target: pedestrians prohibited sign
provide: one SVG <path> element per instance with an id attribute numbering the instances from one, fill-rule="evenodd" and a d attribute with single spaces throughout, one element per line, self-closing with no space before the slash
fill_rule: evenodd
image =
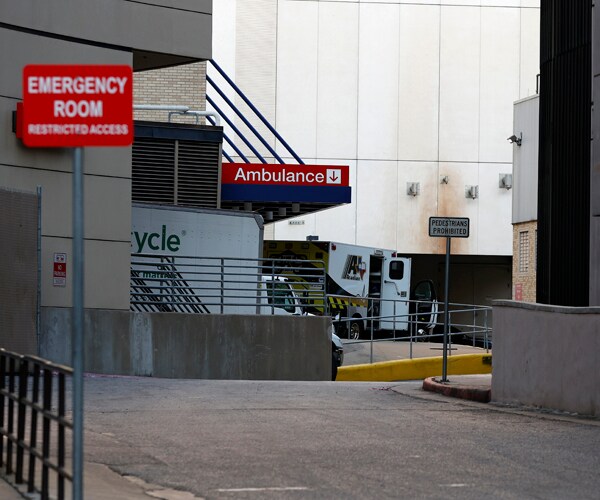
<path id="1" fill-rule="evenodd" d="M 35 147 L 125 146 L 131 144 L 133 139 L 132 70 L 130 66 L 122 65 L 26 65 L 23 71 L 23 95 L 22 138 L 26 146 Z"/>
<path id="2" fill-rule="evenodd" d="M 437 217 L 429 217 L 429 237 L 469 238 L 469 218 L 459 217 L 460 218 Z"/>

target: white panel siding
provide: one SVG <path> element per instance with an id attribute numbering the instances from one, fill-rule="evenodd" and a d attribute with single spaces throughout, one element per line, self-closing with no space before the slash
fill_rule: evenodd
<path id="1" fill-rule="evenodd" d="M 511 173 L 513 167 L 509 164 L 479 164 L 479 192 L 480 196 L 479 200 L 478 229 L 476 236 L 477 240 L 477 254 L 482 255 L 510 255 L 512 251 L 512 228 L 510 212 L 507 208 L 511 206 L 512 191 L 504 189 L 499 187 L 499 177 L 501 173 Z"/>
<path id="2" fill-rule="evenodd" d="M 321 239 L 325 239 L 350 243 L 356 243 L 356 226 L 357 222 L 356 213 L 356 208 L 357 184 L 358 186 L 357 176 L 356 161 L 336 161 L 325 162 L 329 164 L 338 164 L 349 165 L 350 169 L 350 184 L 353 190 L 352 197 L 352 203 L 320 212 L 316 217 L 315 223 L 314 234 L 319 235 Z M 318 163 L 325 163 L 322 160 Z"/>
<path id="3" fill-rule="evenodd" d="M 398 77 L 399 55 L 399 5 L 377 4 L 360 4 L 359 92 L 358 159 L 380 159 L 395 160 L 397 155 L 398 119 Z"/>
<path id="4" fill-rule="evenodd" d="M 238 28 L 236 42 L 236 68 L 234 80 L 254 105 L 265 117 L 272 124 L 275 120 L 276 56 L 277 4 L 276 0 L 255 0 L 251 2 L 237 1 L 236 21 Z M 264 124 L 258 119 L 240 97 L 237 97 L 235 104 L 269 145 L 273 148 L 275 144 L 275 139 Z M 236 115 L 235 123 L 242 132 L 259 152 L 265 158 L 273 155 L 268 150 L 245 125 Z M 242 149 L 246 154 L 251 154 L 249 150 L 245 145 Z M 243 143 L 238 139 L 235 143 L 241 148 Z"/>
<path id="5" fill-rule="evenodd" d="M 537 189 L 532 190 L 532 186 L 538 186 L 538 162 L 539 124 L 539 97 L 535 96 L 515 103 L 514 108 L 514 127 L 511 132 L 519 136 L 521 133 L 523 137 L 521 146 L 512 145 L 513 153 L 513 178 L 512 201 L 512 223 L 519 223 L 537 220 L 537 206 L 538 200 Z"/>
<path id="6" fill-rule="evenodd" d="M 481 36 L 482 40 L 481 57 L 480 101 L 480 141 L 479 158 L 481 162 L 512 162 L 512 147 L 505 138 L 511 135 L 513 114 L 511 103 L 518 99 L 519 91 L 519 13 L 518 9 L 491 8 L 482 10 L 481 23 Z"/>
<path id="7" fill-rule="evenodd" d="M 436 253 L 439 238 L 429 238 L 428 233 L 428 217 L 437 215 L 438 175 L 438 164 L 434 162 L 399 162 L 398 173 L 398 204 L 396 230 L 398 235 L 397 240 L 397 251 L 404 253 Z M 407 183 L 419 182 L 420 186 L 420 193 L 416 196 L 407 195 Z"/>
<path id="8" fill-rule="evenodd" d="M 213 44 L 213 58 L 223 69 L 227 74 L 231 76 L 235 75 L 236 59 L 236 40 L 237 36 L 236 9 L 237 0 L 220 0 L 213 3 L 213 40 L 219 41 Z M 207 63 L 207 73 L 226 94 L 230 100 L 235 101 L 235 94 L 224 81 L 218 72 L 214 69 L 210 63 Z M 218 94 L 207 84 L 207 93 L 216 103 L 221 109 L 225 109 L 225 104 Z M 221 124 L 224 128 L 224 133 L 229 137 L 233 138 L 234 136 L 230 127 L 226 124 L 224 120 L 221 120 Z M 232 148 L 228 145 L 224 143 L 224 151 L 234 154 Z M 207 110 L 214 110 L 207 102 Z"/>
<path id="9" fill-rule="evenodd" d="M 358 3 L 320 3 L 319 10 L 318 85 L 317 146 L 317 155 L 321 158 L 352 158 L 356 156 L 357 131 L 358 77 Z"/>
<path id="10" fill-rule="evenodd" d="M 398 94 L 399 104 L 398 159 L 433 161 L 438 160 L 438 134 L 439 124 L 438 120 L 439 102 L 439 37 L 440 7 L 402 5 L 400 9 L 400 70 Z"/>
<path id="11" fill-rule="evenodd" d="M 277 96 L 276 127 L 278 131 L 301 158 L 316 157 L 317 76 L 318 18 L 318 3 L 312 2 L 280 1 L 278 10 L 277 51 Z M 284 148 L 277 147 L 278 152 Z"/>
<path id="12" fill-rule="evenodd" d="M 472 7 L 442 7 L 441 14 L 440 107 L 440 161 L 477 161 L 479 145 L 479 89 L 480 67 L 480 19 L 481 9 Z"/>
<path id="13" fill-rule="evenodd" d="M 464 255 L 469 254 L 478 255 L 477 247 L 479 206 L 481 198 L 473 199 L 465 198 L 465 186 L 480 185 L 479 178 L 479 168 L 477 163 L 439 163 L 439 177 L 448 176 L 448 184 L 439 184 L 438 197 L 438 216 L 445 217 L 468 217 L 470 221 L 470 235 L 469 239 L 454 238 L 452 242 L 452 253 Z"/>
<path id="14" fill-rule="evenodd" d="M 540 13 L 539 9 L 521 9 L 521 21 L 520 25 L 521 33 L 520 38 L 521 42 L 520 71 L 520 89 L 519 98 L 524 98 L 536 94 L 536 86 L 537 76 L 540 72 L 539 50 L 540 38 Z"/>
<path id="15" fill-rule="evenodd" d="M 384 248 L 396 248 L 396 228 L 398 199 L 397 186 L 397 161 L 377 161 L 359 160 L 357 167 L 357 184 L 354 195 L 357 207 L 357 243 L 372 246 L 376 246 Z"/>

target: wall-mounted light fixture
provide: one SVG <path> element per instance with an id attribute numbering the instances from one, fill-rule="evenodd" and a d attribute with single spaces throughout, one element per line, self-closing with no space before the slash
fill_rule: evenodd
<path id="1" fill-rule="evenodd" d="M 418 182 L 409 182 L 408 181 L 407 186 L 406 194 L 410 196 L 418 196 L 420 193 L 420 183 Z"/>
<path id="2" fill-rule="evenodd" d="M 475 185 L 471 185 L 473 186 L 465 186 L 465 196 L 466 198 L 477 199 L 479 196 L 479 186 Z"/>
<path id="3" fill-rule="evenodd" d="M 267 221 L 272 221 L 273 219 L 273 211 L 265 211 L 264 214 L 264 220 Z"/>
<path id="4" fill-rule="evenodd" d="M 522 142 L 522 132 L 520 132 L 518 136 L 514 134 L 507 138 L 507 139 L 511 144 L 515 144 L 515 142 L 517 146 L 521 146 Z"/>
<path id="5" fill-rule="evenodd" d="M 503 173 L 499 174 L 499 188 L 509 190 L 512 188 L 512 174 L 501 174 Z"/>
<path id="6" fill-rule="evenodd" d="M 285 217 L 287 214 L 287 208 L 285 207 L 278 207 L 278 216 L 283 217 Z"/>
<path id="7" fill-rule="evenodd" d="M 300 211 L 300 203 L 292 203 L 292 212 L 295 213 L 299 213 Z"/>

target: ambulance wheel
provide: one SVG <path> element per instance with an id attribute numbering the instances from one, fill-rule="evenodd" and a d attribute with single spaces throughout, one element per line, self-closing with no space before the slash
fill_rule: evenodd
<path id="1" fill-rule="evenodd" d="M 364 332 L 364 328 L 362 324 L 362 321 L 352 321 L 350 324 L 349 332 L 348 336 L 350 340 L 358 340 L 363 337 Z"/>

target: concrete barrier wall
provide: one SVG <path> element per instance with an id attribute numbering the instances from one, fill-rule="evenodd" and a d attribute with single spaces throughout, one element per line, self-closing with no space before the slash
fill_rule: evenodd
<path id="1" fill-rule="evenodd" d="M 319 317 L 267 316 L 245 315 L 196 315 L 165 313 L 141 313 L 111 310 L 85 310 L 85 371 L 94 373 L 181 378 L 270 380 L 331 380 L 331 342 L 328 335 L 329 318 Z M 55 362 L 71 365 L 71 310 L 67 308 L 42 308 L 42 334 L 40 340 L 40 356 Z"/>
<path id="2" fill-rule="evenodd" d="M 600 370 L 599 366 L 600 340 L 600 308 L 576 308 L 540 305 L 508 301 L 495 301 L 493 309 L 494 321 L 492 400 L 497 402 L 516 403 L 589 415 L 600 416 Z"/>

